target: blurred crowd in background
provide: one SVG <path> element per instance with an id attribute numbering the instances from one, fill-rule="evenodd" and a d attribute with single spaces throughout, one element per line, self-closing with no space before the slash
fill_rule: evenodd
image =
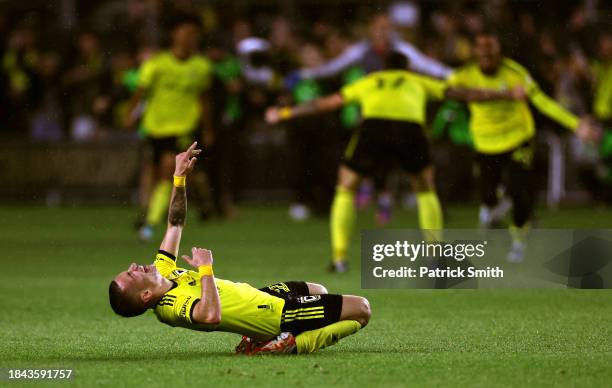
<path id="1" fill-rule="evenodd" d="M 0 4 L 0 137 L 40 142 L 121 140 L 138 138 L 138 132 L 123 126 L 127 103 L 136 86 L 139 64 L 168 44 L 167 17 L 178 12 L 199 15 L 203 30 L 201 45 L 202 53 L 215 63 L 215 80 L 213 84 L 215 132 L 228 134 L 235 142 L 228 152 L 240 151 L 240 144 L 273 141 L 290 142 L 305 164 L 309 155 L 328 155 L 317 160 L 339 160 L 343 144 L 360 117 L 354 107 L 348 107 L 339 113 L 295 122 L 296 128 L 280 140 L 266 129 L 262 115 L 267 106 L 281 102 L 301 102 L 333 91 L 369 71 L 367 60 L 329 66 L 329 61 L 347 54 L 359 42 L 384 35 L 410 43 L 425 55 L 451 68 L 459 67 L 471 59 L 471 35 L 490 24 L 499 31 L 505 54 L 525 66 L 545 92 L 579 115 L 590 114 L 608 126 L 612 120 L 612 102 L 601 95 L 609 95 L 612 88 L 612 6 L 603 1 L 523 1 L 503 0 L 481 1 L 408 1 L 390 2 L 348 1 L 257 1 L 139 0 L 93 1 L 62 0 L 55 2 L 32 1 L 28 2 L 5 1 Z M 320 69 L 320 76 L 313 80 L 301 69 Z M 443 78 L 446 72 L 431 68 L 431 74 Z M 321 170 L 336 172 L 326 161 Z M 438 136 L 462 137 L 437 130 Z M 305 177 L 297 184 L 313 186 Z M 541 126 L 554 129 L 554 124 L 545 121 Z"/>

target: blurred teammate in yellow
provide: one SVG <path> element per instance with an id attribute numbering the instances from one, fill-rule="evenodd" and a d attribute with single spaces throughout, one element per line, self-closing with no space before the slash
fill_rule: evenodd
<path id="1" fill-rule="evenodd" d="M 596 137 L 596 132 L 591 126 L 588 120 L 581 120 L 542 92 L 525 68 L 512 60 L 502 56 L 498 35 L 491 31 L 483 31 L 475 36 L 474 52 L 476 61 L 452 73 L 447 80 L 450 87 L 463 88 L 479 88 L 503 92 L 512 89 L 527 98 L 513 101 L 472 101 L 468 104 L 470 112 L 470 128 L 474 141 L 479 169 L 481 209 L 480 214 L 481 225 L 485 227 L 496 221 L 495 209 L 498 202 L 497 189 L 501 182 L 505 180 L 506 189 L 513 203 L 512 226 L 513 245 L 508 257 L 508 261 L 521 261 L 524 255 L 526 233 L 535 203 L 532 168 L 535 130 L 534 121 L 528 105 L 528 101 L 541 112 L 584 139 L 592 139 Z"/>
<path id="2" fill-rule="evenodd" d="M 212 64 L 208 59 L 197 52 L 200 38 L 200 24 L 197 18 L 189 16 L 179 16 L 173 22 L 171 28 L 171 45 L 169 50 L 163 51 L 143 63 L 139 72 L 138 87 L 130 103 L 126 125 L 131 128 L 138 119 L 138 112 L 144 100 L 144 111 L 141 125 L 152 149 L 154 170 L 154 182 L 147 209 L 145 222 L 138 233 L 142 240 L 150 240 L 153 235 L 153 228 L 159 225 L 165 216 L 172 187 L 170 180 L 175 153 L 193 142 L 194 138 L 202 137 L 207 145 L 207 137 L 212 135 L 209 95 L 207 93 L 212 80 Z"/>

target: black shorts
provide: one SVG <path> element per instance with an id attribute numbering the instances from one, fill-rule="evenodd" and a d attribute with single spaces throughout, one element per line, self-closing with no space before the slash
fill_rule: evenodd
<path id="1" fill-rule="evenodd" d="M 429 143 L 420 124 L 409 122 L 392 120 L 372 119 L 366 119 L 354 134 L 346 150 L 344 157 L 344 164 L 361 175 L 371 176 L 383 169 L 389 169 L 397 165 L 409 173 L 414 174 L 421 172 L 425 167 L 431 164 L 431 158 L 429 150 Z"/>
<path id="2" fill-rule="evenodd" d="M 186 135 L 184 136 L 172 136 L 155 138 L 149 137 L 148 141 L 152 150 L 153 161 L 156 165 L 160 162 L 161 158 L 164 153 L 169 153 L 176 154 L 185 150 L 190 146 L 193 141 L 193 135 Z"/>
<path id="3" fill-rule="evenodd" d="M 319 295 L 309 295 L 307 283 L 299 281 L 288 281 L 274 284 L 260 289 L 262 291 L 285 300 L 285 305 L 282 312 L 281 327 L 281 332 L 291 332 L 294 336 L 306 331 L 318 329 L 329 325 L 339 321 L 342 309 L 342 295 L 329 294 Z"/>

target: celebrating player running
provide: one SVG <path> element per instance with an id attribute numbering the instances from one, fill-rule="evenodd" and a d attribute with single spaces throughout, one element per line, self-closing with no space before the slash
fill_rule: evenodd
<path id="1" fill-rule="evenodd" d="M 526 99 L 538 110 L 587 141 L 596 140 L 598 132 L 587 117 L 580 119 L 542 92 L 527 70 L 516 62 L 502 55 L 500 42 L 496 32 L 492 30 L 484 30 L 474 36 L 476 61 L 459 69 L 449 77 L 448 82 L 451 87 L 460 88 L 484 88 L 495 91 L 513 88 L 525 97 L 518 100 L 492 103 L 487 101 L 472 101 L 468 104 L 470 111 L 470 127 L 479 166 L 480 194 L 482 205 L 480 213 L 481 226 L 488 227 L 496 222 L 503 214 L 496 209 L 499 201 L 497 191 L 498 187 L 503 180 L 513 204 L 511 232 L 513 243 L 507 259 L 513 262 L 522 261 L 526 250 L 526 237 L 535 204 L 533 166 L 535 146 L 535 124 Z"/>

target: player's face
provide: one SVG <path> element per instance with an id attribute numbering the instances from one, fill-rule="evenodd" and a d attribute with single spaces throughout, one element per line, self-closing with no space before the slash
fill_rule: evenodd
<path id="1" fill-rule="evenodd" d="M 316 46 L 312 45 L 306 45 L 301 49 L 300 56 L 301 62 L 304 67 L 317 67 L 323 62 L 323 58 L 320 50 Z"/>
<path id="2" fill-rule="evenodd" d="M 153 287 L 159 283 L 161 276 L 154 265 L 139 265 L 132 263 L 127 270 L 116 276 L 115 280 L 122 289 L 129 290 L 133 292 L 140 292 Z"/>
<path id="3" fill-rule="evenodd" d="M 199 42 L 200 34 L 198 27 L 192 24 L 181 24 L 174 29 L 173 34 L 173 44 L 177 46 L 181 47 L 190 51 L 195 51 L 198 47 Z"/>
<path id="4" fill-rule="evenodd" d="M 497 37 L 488 35 L 481 35 L 476 38 L 475 43 L 474 52 L 480 68 L 485 73 L 494 73 L 498 68 L 500 60 L 501 50 L 499 41 Z"/>
<path id="5" fill-rule="evenodd" d="M 392 31 L 392 27 L 390 19 L 385 15 L 378 15 L 371 21 L 370 28 L 370 38 L 375 46 L 379 47 L 388 45 Z"/>

